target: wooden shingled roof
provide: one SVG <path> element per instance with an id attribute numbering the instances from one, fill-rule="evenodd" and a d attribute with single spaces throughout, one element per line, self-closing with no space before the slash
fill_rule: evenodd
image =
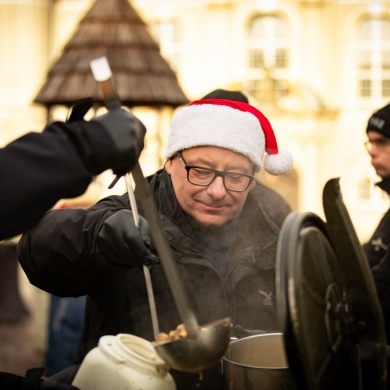
<path id="1" fill-rule="evenodd" d="M 189 102 L 179 85 L 175 74 L 160 53 L 158 46 L 149 33 L 146 25 L 127 0 L 97 0 L 80 22 L 77 30 L 64 48 L 62 54 L 49 71 L 46 81 L 33 102 L 45 105 L 49 108 L 54 105 L 64 105 L 69 106 L 81 98 L 92 97 L 99 103 L 103 105 L 101 94 L 91 72 L 90 61 L 102 56 L 106 56 L 112 70 L 114 82 L 120 98 L 123 105 L 130 107 L 137 106 L 159 106 L 163 105 L 175 107 Z"/>

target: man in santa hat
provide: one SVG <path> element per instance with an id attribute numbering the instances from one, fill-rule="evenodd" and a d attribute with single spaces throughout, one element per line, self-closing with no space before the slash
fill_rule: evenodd
<path id="1" fill-rule="evenodd" d="M 273 130 L 268 120 L 259 110 L 244 102 L 220 99 L 201 99 L 181 108 L 173 116 L 165 154 L 165 167 L 148 178 L 149 187 L 158 211 L 161 224 L 194 313 L 200 325 L 230 316 L 232 323 L 231 335 L 237 337 L 279 330 L 275 297 L 275 262 L 279 229 L 262 208 L 262 198 L 255 191 L 255 175 L 261 168 L 273 175 L 284 175 L 293 167 L 291 154 L 279 150 Z M 74 296 L 87 295 L 85 329 L 81 343 L 81 359 L 98 344 L 100 337 L 110 334 L 129 333 L 152 341 L 154 337 L 147 292 L 142 266 L 153 258 L 151 275 L 157 309 L 160 330 L 166 332 L 175 329 L 181 321 L 154 244 L 149 235 L 148 224 L 141 214 L 138 229 L 133 221 L 128 195 L 107 197 L 89 209 L 64 209 L 49 212 L 37 226 L 22 237 L 19 246 L 19 259 L 31 283 L 58 296 Z M 218 364 L 199 375 L 171 370 L 178 389 L 220 389 L 223 385 L 222 367 Z"/>

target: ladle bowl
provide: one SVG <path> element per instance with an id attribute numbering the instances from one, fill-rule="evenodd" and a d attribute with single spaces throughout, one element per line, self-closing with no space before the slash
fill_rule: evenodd
<path id="1" fill-rule="evenodd" d="M 203 370 L 211 367 L 218 363 L 222 358 L 229 344 L 231 332 L 231 319 L 227 317 L 199 327 L 199 331 L 196 338 L 186 337 L 171 341 L 154 342 L 153 344 L 159 356 L 167 363 L 169 367 L 177 370 L 192 373 L 197 373 Z"/>

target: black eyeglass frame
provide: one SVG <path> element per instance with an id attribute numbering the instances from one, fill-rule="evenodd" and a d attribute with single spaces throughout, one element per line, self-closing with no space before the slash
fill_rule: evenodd
<path id="1" fill-rule="evenodd" d="M 217 177 L 221 177 L 225 188 L 227 191 L 238 192 L 245 192 L 248 188 L 250 184 L 254 181 L 255 177 L 254 175 L 241 174 L 233 172 L 214 170 L 216 169 L 207 168 L 199 166 L 192 165 L 188 165 L 183 157 L 181 152 L 177 152 L 177 155 L 182 163 L 184 168 L 187 172 L 187 181 L 191 184 L 198 186 L 206 187 L 212 184 Z M 195 183 L 190 180 L 189 174 L 191 169 L 200 169 L 214 173 L 214 176 L 211 181 L 207 184 L 203 184 Z M 245 177 L 249 179 L 248 183 L 244 189 L 240 190 L 231 189 L 226 186 L 225 181 L 225 176 L 232 175 L 236 176 Z"/>

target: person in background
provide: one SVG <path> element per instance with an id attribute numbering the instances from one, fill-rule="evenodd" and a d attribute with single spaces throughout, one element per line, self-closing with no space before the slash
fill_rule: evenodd
<path id="1" fill-rule="evenodd" d="M 256 179 L 256 185 L 253 191 L 260 197 L 262 198 L 262 206 L 265 212 L 278 227 L 280 229 L 287 215 L 293 211 L 289 203 L 277 192 L 260 181 Z M 239 91 L 220 89 L 215 89 L 201 98 L 204 99 L 211 99 L 209 98 L 223 99 L 240 101 L 249 104 L 249 99 L 245 94 Z"/>
<path id="2" fill-rule="evenodd" d="M 256 108 L 243 102 L 223 99 L 206 99 L 196 101 L 176 111 L 172 119 L 170 132 L 164 156 L 166 160 L 164 168 L 147 178 L 150 190 L 158 211 L 162 229 L 168 240 L 178 271 L 199 324 L 206 324 L 229 316 L 232 320 L 232 336 L 240 337 L 258 333 L 271 332 L 279 329 L 275 295 L 275 264 L 279 229 L 262 208 L 263 200 L 255 190 L 255 174 L 262 168 L 273 175 L 283 175 L 291 170 L 293 162 L 290 152 L 279 150 L 274 132 L 267 118 Z M 128 333 L 152 341 L 154 337 L 147 292 L 142 267 L 146 262 L 152 266 L 151 275 L 160 329 L 166 333 L 176 328 L 181 321 L 154 244 L 151 239 L 140 207 L 139 227 L 135 226 L 127 194 L 105 198 L 87 210 L 55 210 L 48 212 L 34 228 L 23 235 L 19 243 L 19 261 L 31 283 L 39 288 L 59 296 L 76 296 L 87 295 L 85 325 L 80 348 L 80 362 L 89 351 L 97 346 L 100 337 L 109 334 Z M 222 367 L 218 364 L 199 375 L 170 370 L 178 389 L 220 389 L 223 385 Z"/>
<path id="3" fill-rule="evenodd" d="M 388 372 L 386 389 L 390 389 L 390 381 L 389 377 L 390 363 L 390 246 L 385 255 L 377 265 L 372 268 L 372 273 L 382 312 L 386 337 L 386 341 L 387 371 Z"/>
<path id="4" fill-rule="evenodd" d="M 381 179 L 376 185 L 389 195 L 390 191 L 390 104 L 388 104 L 372 114 L 369 119 L 366 131 L 368 140 L 365 144 L 371 159 L 371 163 L 377 174 Z M 390 208 L 383 216 L 371 237 L 369 241 L 363 245 L 363 248 L 371 268 L 377 265 L 384 256 L 386 255 L 390 240 Z"/>
<path id="5" fill-rule="evenodd" d="M 84 193 L 95 176 L 110 168 L 118 175 L 123 175 L 134 167 L 144 146 L 145 127 L 137 118 L 123 108 L 112 110 L 87 122 L 82 119 L 92 105 L 92 101 L 87 99 L 77 104 L 73 109 L 68 122 L 55 122 L 47 126 L 42 133 L 31 132 L 19 138 L 0 149 L 0 198 L 2 205 L 0 209 L 0 240 L 10 238 L 25 232 L 36 224 L 60 199 L 76 197 Z M 31 368 L 24 377 L 6 372 L 0 372 L 0 389 L 26 389 L 67 390 L 76 388 L 68 384 L 64 383 L 61 376 L 42 379 L 44 368 Z"/>
<path id="6" fill-rule="evenodd" d="M 377 265 L 372 268 L 372 272 L 382 310 L 383 315 L 384 319 L 385 329 L 388 342 L 389 345 L 390 335 L 390 249 L 388 249 L 385 256 L 381 260 Z"/>

